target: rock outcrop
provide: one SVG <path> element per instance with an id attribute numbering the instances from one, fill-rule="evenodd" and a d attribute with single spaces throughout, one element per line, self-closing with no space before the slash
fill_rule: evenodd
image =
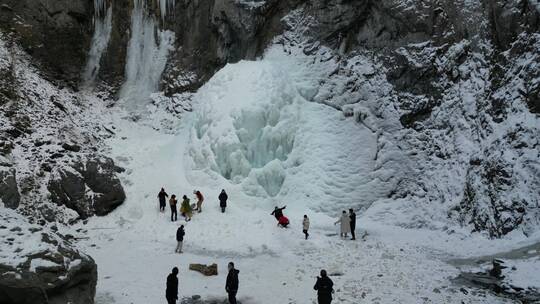
<path id="1" fill-rule="evenodd" d="M 85 64 L 92 34 L 92 27 L 93 5 L 91 1 L 73 0 L 52 1 L 40 0 L 36 1 L 30 0 L 4 0 L 0 6 L 0 27 L 3 31 L 15 33 L 18 41 L 28 53 L 38 60 L 45 75 L 51 80 L 58 82 L 65 82 L 73 86 L 77 84 L 81 71 Z"/>
<path id="2" fill-rule="evenodd" d="M 18 207 L 20 200 L 20 196 L 16 180 L 16 169 L 7 167 L 7 168 L 0 165 L 0 201 L 4 203 L 4 206 L 10 208 L 14 209 Z"/>
<path id="3" fill-rule="evenodd" d="M 74 163 L 71 167 L 60 168 L 56 168 L 48 184 L 48 189 L 51 194 L 52 201 L 59 205 L 63 205 L 76 211 L 83 219 L 93 215 L 103 216 L 109 213 L 125 201 L 125 194 L 121 184 L 115 173 L 120 170 L 110 158 L 102 157 Z"/>
<path id="4" fill-rule="evenodd" d="M 0 209 L 0 236 L 4 243 L 0 247 L 0 303 L 11 304 L 62 304 L 66 303 L 81 304 L 93 304 L 97 279 L 97 267 L 92 258 L 81 253 L 64 237 L 41 227 L 26 224 L 23 218 L 14 212 L 7 209 Z"/>

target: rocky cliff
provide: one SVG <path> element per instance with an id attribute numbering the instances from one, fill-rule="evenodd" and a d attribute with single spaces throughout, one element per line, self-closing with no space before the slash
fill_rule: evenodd
<path id="1" fill-rule="evenodd" d="M 429 199 L 448 205 L 448 215 L 481 230 L 488 229 L 493 236 L 503 235 L 526 221 L 527 209 L 536 210 L 538 193 L 525 185 L 538 183 L 537 170 L 531 163 L 537 158 L 537 117 L 539 106 L 538 64 L 539 10 L 536 1 L 315 1 L 236 1 L 95 1 L 94 5 L 81 1 L 30 4 L 16 1 L 2 4 L 2 30 L 11 34 L 38 63 L 47 76 L 73 84 L 84 71 L 87 54 L 100 23 L 107 28 L 94 68 L 99 86 L 128 99 L 124 83 L 131 82 L 136 86 L 154 81 L 167 97 L 195 90 L 226 63 L 262 56 L 269 43 L 301 45 L 305 54 L 314 56 L 323 47 L 330 49 L 337 66 L 336 75 L 349 73 L 350 81 L 338 101 L 316 99 L 342 108 L 344 104 L 361 104 L 372 112 L 381 111 L 381 103 L 394 107 L 401 126 L 400 136 L 391 139 L 398 145 L 408 145 L 418 174 L 456 169 L 451 181 L 404 186 L 405 179 L 396 190 L 402 197 L 413 192 L 409 187 L 430 188 L 428 193 L 445 192 Z M 369 95 L 372 100 L 360 100 L 356 90 L 362 90 L 361 82 L 366 76 L 354 77 L 347 63 L 356 60 L 361 54 L 378 67 L 370 77 L 376 75 L 388 85 L 389 90 Z M 475 139 L 468 143 L 482 148 L 474 153 L 462 151 L 461 142 L 448 147 L 446 136 L 453 134 Z M 130 55 L 139 59 L 138 65 L 155 65 L 158 61 L 145 63 L 146 58 L 160 57 L 161 71 L 132 69 L 129 62 Z M 7 101 L 15 95 L 6 84 L 2 95 Z M 158 77 L 129 80 L 146 71 Z M 532 117 L 523 122 L 516 122 L 518 113 Z M 131 43 L 135 36 L 146 34 L 147 39 Z M 521 173 L 531 180 L 520 187 Z M 13 193 L 8 200 L 13 205 L 17 198 Z M 514 155 L 509 161 L 502 150 Z M 141 19 L 134 19 L 137 9 Z M 13 176 L 12 170 L 2 174 Z M 165 32 L 172 34 L 165 41 Z M 143 45 L 139 51 L 133 45 Z M 107 12 L 111 20 L 107 23 Z"/>
<path id="2" fill-rule="evenodd" d="M 366 214 L 376 218 L 383 214 L 399 214 L 404 227 L 423 227 L 454 232 L 456 224 L 495 238 L 511 233 L 532 234 L 540 226 L 540 148 L 540 4 L 535 0 L 420 1 L 376 0 L 226 0 L 222 1 L 170 0 L 21 1 L 5 0 L 0 5 L 0 197 L 5 207 L 15 209 L 33 222 L 46 226 L 53 222 L 68 224 L 95 215 L 105 215 L 123 202 L 125 195 L 118 176 L 123 170 L 106 157 L 105 139 L 114 135 L 114 129 L 100 119 L 99 113 L 118 100 L 149 99 L 148 95 L 161 90 L 160 97 L 171 105 L 167 110 L 190 110 L 188 93 L 196 90 L 226 63 L 263 56 L 269 44 L 278 45 L 291 54 L 301 53 L 310 67 L 327 71 L 316 87 L 301 93 L 307 100 L 326 104 L 352 116 L 377 134 L 379 152 L 377 156 L 378 167 L 388 171 L 387 180 L 396 186 L 387 198 L 372 203 Z M 94 266 L 88 257 L 82 276 L 65 267 L 55 271 L 74 279 L 49 289 L 42 286 L 47 279 L 38 271 L 21 274 L 36 291 L 36 303 L 62 303 L 54 298 L 70 297 L 71 286 L 83 285 L 91 298 Z M 9 289 L 2 289 L 1 297 L 17 302 Z M 16 276 L 2 277 L 4 286 L 13 286 Z M 68 250 L 60 253 L 72 257 L 78 255 Z"/>

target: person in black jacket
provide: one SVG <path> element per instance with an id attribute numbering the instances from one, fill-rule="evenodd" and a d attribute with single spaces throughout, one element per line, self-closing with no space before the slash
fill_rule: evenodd
<path id="1" fill-rule="evenodd" d="M 333 283 L 331 279 L 327 276 L 327 272 L 323 269 L 320 273 L 320 277 L 317 277 L 317 280 L 314 289 L 317 290 L 318 296 L 318 303 L 321 304 L 330 304 L 332 300 L 332 293 L 334 292 L 333 287 Z"/>
<path id="2" fill-rule="evenodd" d="M 179 271 L 177 267 L 174 267 L 171 273 L 167 276 L 166 291 L 166 297 L 168 304 L 175 304 L 178 298 L 178 280 L 177 276 Z"/>
<path id="3" fill-rule="evenodd" d="M 178 253 L 182 253 L 183 241 L 185 233 L 183 224 L 177 230 L 176 234 L 177 246 L 175 252 Z"/>
<path id="4" fill-rule="evenodd" d="M 287 207 L 285 206 L 281 208 L 279 208 L 276 206 L 271 214 L 272 215 L 274 215 L 276 219 L 276 220 L 280 221 L 279 220 L 283 215 L 283 210 Z"/>
<path id="5" fill-rule="evenodd" d="M 228 196 L 224 189 L 223 188 L 218 198 L 220 202 L 220 205 L 222 213 L 226 212 L 225 211 L 226 205 L 227 207 L 227 202 Z"/>
<path id="6" fill-rule="evenodd" d="M 169 198 L 169 202 L 171 210 L 171 221 L 176 221 L 177 219 L 177 202 L 178 202 L 175 194 L 172 194 L 170 200 Z"/>
<path id="7" fill-rule="evenodd" d="M 238 275 L 240 271 L 234 268 L 234 263 L 230 262 L 228 265 L 229 272 L 227 276 L 226 285 L 225 289 L 228 294 L 228 299 L 230 304 L 237 304 L 236 297 L 239 285 Z"/>
<path id="8" fill-rule="evenodd" d="M 352 237 L 351 239 L 354 240 L 356 240 L 355 234 L 356 220 L 356 214 L 352 208 L 350 210 L 349 208 L 350 225 Z"/>
<path id="9" fill-rule="evenodd" d="M 159 203 L 159 207 L 161 212 L 165 212 L 166 202 L 166 198 L 168 198 L 168 194 L 165 192 L 164 188 L 161 188 L 160 192 L 158 193 Z"/>

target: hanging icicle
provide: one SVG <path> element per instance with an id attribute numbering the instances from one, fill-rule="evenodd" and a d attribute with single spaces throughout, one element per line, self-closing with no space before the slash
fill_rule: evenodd
<path id="1" fill-rule="evenodd" d="M 165 22 L 165 20 L 167 16 L 170 12 L 173 12 L 175 8 L 176 0 L 159 0 L 160 11 L 160 15 L 163 22 Z"/>
<path id="2" fill-rule="evenodd" d="M 107 5 L 106 0 L 94 0 L 94 13 L 97 18 L 101 18 L 105 17 L 106 12 L 107 8 L 106 7 Z"/>

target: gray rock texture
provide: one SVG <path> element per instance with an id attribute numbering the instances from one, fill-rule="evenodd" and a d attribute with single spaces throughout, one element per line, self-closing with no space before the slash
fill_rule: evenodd
<path id="1" fill-rule="evenodd" d="M 17 184 L 16 177 L 16 169 L 12 168 L 8 168 L 0 166 L 0 201 L 2 201 L 6 207 L 14 209 L 18 207 L 20 200 L 20 196 Z"/>
<path id="2" fill-rule="evenodd" d="M 66 82 L 74 86 L 78 81 L 81 70 L 84 66 L 92 35 L 92 27 L 93 5 L 92 1 L 70 0 L 54 1 L 40 0 L 36 1 L 30 0 L 4 0 L 0 6 L 0 27 L 3 31 L 15 33 L 19 43 L 41 64 L 42 70 L 49 79 L 59 82 Z"/>
<path id="3" fill-rule="evenodd" d="M 2 221 L 0 228 L 0 235 L 3 241 L 0 251 L 2 255 L 0 259 L 0 303 L 11 304 L 63 304 L 67 303 L 80 304 L 93 304 L 97 279 L 97 267 L 92 258 L 81 253 L 64 237 L 55 233 L 36 226 L 26 224 L 24 219 L 19 215 L 13 212 L 7 212 L 5 208 L 0 214 Z"/>
<path id="4" fill-rule="evenodd" d="M 103 157 L 74 163 L 71 167 L 57 169 L 48 184 L 48 190 L 50 191 L 52 201 L 60 205 L 64 205 L 69 208 L 75 210 L 83 219 L 93 215 L 103 216 L 109 213 L 125 201 L 125 193 L 119 180 L 116 176 L 116 172 L 118 168 L 111 159 Z"/>

